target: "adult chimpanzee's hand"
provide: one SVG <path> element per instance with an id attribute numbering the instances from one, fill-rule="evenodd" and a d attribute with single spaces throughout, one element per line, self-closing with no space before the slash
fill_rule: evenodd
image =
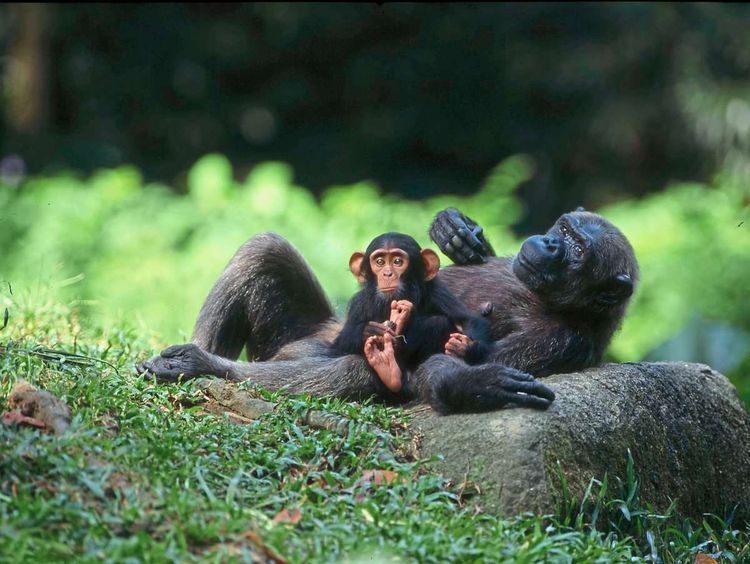
<path id="1" fill-rule="evenodd" d="M 174 381 L 181 377 L 187 379 L 195 378 L 201 375 L 209 375 L 214 374 L 213 366 L 210 355 L 194 344 L 186 344 L 182 345 L 173 345 L 162 351 L 160 355 L 136 365 L 136 371 L 143 375 L 153 375 L 162 380 Z"/>
<path id="2" fill-rule="evenodd" d="M 457 265 L 474 264 L 481 264 L 485 262 L 485 257 L 495 256 L 494 250 L 484 236 L 482 228 L 455 208 L 449 208 L 438 213 L 429 229 L 429 235 L 433 242 Z"/>

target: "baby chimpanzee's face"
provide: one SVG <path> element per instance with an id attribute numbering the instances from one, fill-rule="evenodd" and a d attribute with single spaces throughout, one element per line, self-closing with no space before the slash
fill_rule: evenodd
<path id="1" fill-rule="evenodd" d="M 394 293 L 398 288 L 402 278 L 409 269 L 409 257 L 407 252 L 399 248 L 378 248 L 371 253 L 369 261 L 372 273 L 376 276 L 378 289 L 381 293 Z"/>

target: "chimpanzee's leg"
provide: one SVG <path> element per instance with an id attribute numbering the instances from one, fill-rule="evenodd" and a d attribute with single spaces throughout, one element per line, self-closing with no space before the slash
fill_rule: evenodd
<path id="1" fill-rule="evenodd" d="M 225 358 L 236 359 L 245 345 L 250 359 L 268 360 L 284 345 L 315 333 L 334 313 L 318 281 L 303 258 L 289 242 L 274 233 L 263 233 L 252 238 L 240 247 L 206 298 L 195 325 L 192 341 L 203 350 Z"/>
<path id="2" fill-rule="evenodd" d="M 494 363 L 472 366 L 454 357 L 438 353 L 422 363 L 410 377 L 409 385 L 413 393 L 422 401 L 431 405 L 434 409 L 442 414 L 462 412 L 477 412 L 494 410 L 509 404 L 546 409 L 554 399 L 554 392 L 546 386 L 538 382 L 530 375 L 500 364 Z"/>
<path id="3" fill-rule="evenodd" d="M 282 360 L 247 362 L 230 360 L 205 351 L 193 343 L 168 347 L 160 355 L 139 364 L 136 370 L 142 374 L 152 374 L 162 380 L 190 379 L 203 375 L 212 375 L 234 382 L 247 381 L 271 390 L 285 389 L 289 392 L 305 392 L 320 396 L 334 396 L 352 400 L 359 400 L 375 395 L 390 401 L 397 401 L 401 396 L 389 392 L 361 355 L 348 355 L 340 357 L 330 357 L 325 350 L 326 346 L 321 344 L 317 351 L 312 340 L 302 340 L 287 346 L 288 357 Z M 295 355 L 290 351 L 300 345 Z"/>
<path id="4" fill-rule="evenodd" d="M 330 337 L 337 332 L 331 308 L 317 280 L 299 253 L 283 238 L 271 233 L 256 236 L 244 244 L 234 256 L 207 297 L 195 326 L 192 344 L 170 346 L 159 355 L 138 365 L 137 372 L 152 374 L 162 379 L 192 378 L 202 375 L 213 375 L 232 381 L 249 381 L 273 390 L 284 388 L 291 392 L 307 392 L 317 395 L 330 395 L 351 399 L 361 399 L 375 394 L 389 399 L 389 393 L 361 354 L 332 358 L 327 344 L 311 335 Z M 248 356 L 267 362 L 235 362 L 244 344 L 248 347 Z"/>

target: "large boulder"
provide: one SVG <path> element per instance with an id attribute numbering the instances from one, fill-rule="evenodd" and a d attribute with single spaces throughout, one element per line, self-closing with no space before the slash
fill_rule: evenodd
<path id="1" fill-rule="evenodd" d="M 642 499 L 663 512 L 674 499 L 681 514 L 697 518 L 707 511 L 724 517 L 739 504 L 737 518 L 750 517 L 750 418 L 733 385 L 721 374 L 704 365 L 679 363 L 635 363 L 607 365 L 578 373 L 550 376 L 543 381 L 555 391 L 557 398 L 547 412 L 515 407 L 484 414 L 438 416 L 429 411 L 416 415 L 414 427 L 421 435 L 421 450 L 424 455 L 443 455 L 437 469 L 458 483 L 468 479 L 478 485 L 482 493 L 481 506 L 499 513 L 512 514 L 524 511 L 552 512 L 561 496 L 561 471 L 573 496 L 581 499 L 592 477 L 626 480 L 628 455 L 630 449 Z"/>

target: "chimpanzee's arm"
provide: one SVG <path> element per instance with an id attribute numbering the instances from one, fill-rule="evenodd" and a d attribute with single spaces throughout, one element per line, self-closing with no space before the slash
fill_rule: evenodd
<path id="1" fill-rule="evenodd" d="M 449 335 L 454 329 L 453 323 L 446 315 L 417 315 L 410 319 L 403 336 L 405 340 L 400 345 L 401 354 L 408 355 L 411 365 L 417 364 L 432 355 L 442 353 Z"/>
<path id="2" fill-rule="evenodd" d="M 509 404 L 540 409 L 546 409 L 555 399 L 554 391 L 524 372 L 500 364 L 492 363 L 470 366 L 460 359 L 451 356 L 438 354 L 431 357 L 421 364 L 411 376 L 408 385 L 416 396 L 422 401 L 429 404 L 441 414 L 488 411 L 498 409 Z"/>
<path id="3" fill-rule="evenodd" d="M 460 328 L 460 332 L 470 338 L 473 341 L 464 354 L 463 359 L 466 363 L 471 365 L 480 363 L 485 361 L 491 351 L 492 345 L 490 334 L 490 325 L 487 319 L 480 317 L 471 315 L 457 321 L 456 326 Z"/>
<path id="4" fill-rule="evenodd" d="M 475 222 L 454 208 L 449 208 L 438 213 L 430 227 L 429 234 L 431 240 L 457 265 L 474 264 L 481 264 L 485 262 L 485 257 L 496 256 L 494 250 L 483 234 L 482 228 Z"/>
<path id="5" fill-rule="evenodd" d="M 595 350 L 592 340 L 566 327 L 540 327 L 529 328 L 524 332 L 513 333 L 498 341 L 492 343 L 484 361 L 503 364 L 539 377 L 579 370 L 599 364 L 600 359 Z"/>
<path id="6" fill-rule="evenodd" d="M 333 343 L 332 348 L 335 356 L 340 356 L 348 354 L 362 354 L 363 349 L 366 338 L 363 333 L 368 323 L 357 320 L 355 320 L 350 317 L 346 321 L 341 331 Z"/>

